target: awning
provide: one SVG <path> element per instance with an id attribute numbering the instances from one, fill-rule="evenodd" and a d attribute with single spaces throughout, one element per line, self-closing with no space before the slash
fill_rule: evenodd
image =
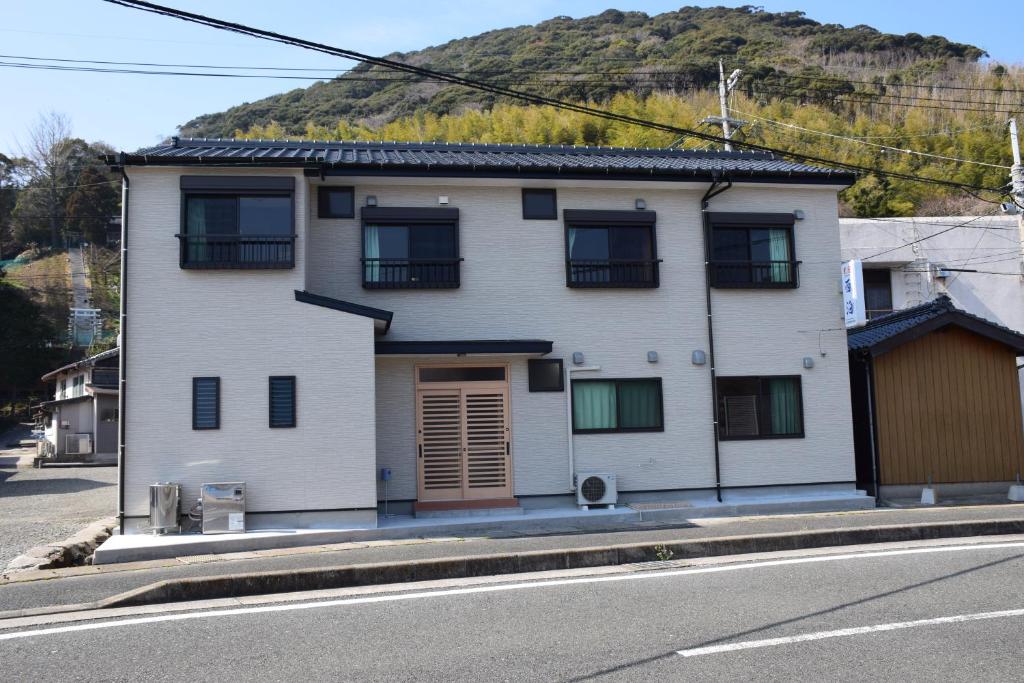
<path id="1" fill-rule="evenodd" d="M 552 351 L 553 342 L 544 340 L 450 340 L 446 341 L 376 341 L 375 350 L 377 355 L 545 355 Z"/>

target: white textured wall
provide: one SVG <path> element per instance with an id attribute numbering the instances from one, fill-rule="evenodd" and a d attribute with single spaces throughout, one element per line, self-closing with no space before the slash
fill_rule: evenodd
<path id="1" fill-rule="evenodd" d="M 707 348 L 700 199 L 706 185 L 653 186 L 636 183 L 627 188 L 558 187 L 559 221 L 523 221 L 519 185 L 415 185 L 349 178 L 337 184 L 355 184 L 357 208 L 372 194 L 382 206 L 437 206 L 437 195 L 448 195 L 451 207 L 460 208 L 461 288 L 454 290 L 363 290 L 360 275 L 360 220 L 350 220 L 318 220 L 310 206 L 309 290 L 396 312 L 389 340 L 490 339 L 552 339 L 553 356 L 570 360 L 573 351 L 584 352 L 587 365 L 601 365 L 600 372 L 580 373 L 580 377 L 662 377 L 664 386 L 665 432 L 657 433 L 575 435 L 577 468 L 615 471 L 621 491 L 710 487 L 715 483 L 709 369 L 690 364 L 691 350 Z M 838 277 L 839 246 L 835 189 L 736 187 L 712 201 L 714 211 L 805 211 L 807 219 L 796 224 L 796 255 L 803 260 L 800 289 L 714 291 L 719 374 L 802 374 L 807 438 L 722 443 L 723 483 L 728 486 L 853 480 L 854 472 L 845 340 L 840 331 Z M 657 214 L 657 244 L 661 265 L 661 288 L 647 290 L 581 290 L 565 286 L 563 209 L 632 209 L 638 196 Z M 525 360 L 515 362 L 512 379 L 515 491 L 519 496 L 568 492 L 565 394 L 526 392 Z M 415 496 L 412 359 L 378 359 L 378 440 L 381 465 L 395 468 L 394 499 Z M 802 357 L 815 357 L 816 368 L 803 371 Z M 651 365 L 645 358 L 650 349 L 659 352 L 659 362 Z"/>
<path id="2" fill-rule="evenodd" d="M 249 511 L 277 511 L 373 507 L 375 454 L 373 324 L 370 319 L 297 302 L 293 290 L 304 288 L 307 245 L 305 213 L 306 185 L 300 172 L 280 171 L 296 177 L 297 234 L 296 268 L 288 270 L 180 270 L 177 234 L 180 230 L 180 169 L 129 169 L 131 184 L 128 224 L 126 363 L 127 392 L 125 477 L 126 515 L 148 515 L 148 483 L 170 481 L 183 483 L 185 507 L 196 498 L 199 484 L 209 481 L 246 481 Z M 197 432 L 191 428 L 191 383 L 194 376 L 221 377 L 221 429 Z M 271 374 L 297 376 L 297 428 L 268 428 L 268 378 Z M 217 169 L 188 169 L 184 174 L 219 173 Z M 232 170 L 220 173 L 238 176 L 246 171 Z"/>

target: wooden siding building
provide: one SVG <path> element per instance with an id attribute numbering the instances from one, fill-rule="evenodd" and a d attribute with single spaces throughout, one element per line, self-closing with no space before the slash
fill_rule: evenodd
<path id="1" fill-rule="evenodd" d="M 935 301 L 878 318 L 848 334 L 858 485 L 877 496 L 889 487 L 933 484 L 1008 484 L 1024 471 L 1024 422 L 1022 418 L 1017 356 L 1024 355 L 1024 335 L 955 308 L 947 296 L 940 296 Z"/>

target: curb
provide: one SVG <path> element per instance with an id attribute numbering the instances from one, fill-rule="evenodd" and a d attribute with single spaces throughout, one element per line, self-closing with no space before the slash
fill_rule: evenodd
<path id="1" fill-rule="evenodd" d="M 10 561 L 6 568 L 0 571 L 0 576 L 8 576 L 24 571 L 60 568 L 85 564 L 99 545 L 109 538 L 117 522 L 112 518 L 106 518 L 92 523 L 70 537 L 58 542 L 34 547 Z"/>
<path id="2" fill-rule="evenodd" d="M 552 550 L 339 566 L 313 569 L 287 570 L 165 580 L 92 603 L 14 610 L 0 613 L 0 620 L 22 617 L 119 607 L 363 586 L 598 567 L 648 562 L 664 559 L 666 554 L 675 560 L 852 545 L 928 540 L 976 536 L 1024 534 L 1024 518 L 962 522 L 946 522 L 803 531 L 670 542 L 655 542 L 560 550 Z"/>

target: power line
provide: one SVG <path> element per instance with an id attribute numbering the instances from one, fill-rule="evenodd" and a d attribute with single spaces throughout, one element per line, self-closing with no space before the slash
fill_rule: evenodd
<path id="1" fill-rule="evenodd" d="M 346 58 L 406 73 L 436 78 L 458 85 L 539 105 L 544 105 L 628 124 L 642 126 L 671 133 L 719 143 L 727 142 L 724 138 L 672 125 L 660 123 L 532 93 L 527 93 L 505 87 L 419 67 L 388 59 L 375 57 L 351 50 L 335 47 L 240 24 L 138 0 L 105 0 L 110 3 L 179 19 L 231 32 Z M 988 188 L 950 181 L 870 168 L 833 160 L 790 152 L 752 143 L 735 141 L 738 145 L 748 149 L 776 154 L 780 156 L 857 171 L 966 189 L 1003 194 L 1005 188 Z"/>
<path id="2" fill-rule="evenodd" d="M 954 162 L 972 164 L 1005 170 L 1009 170 L 1009 166 L 1000 165 L 953 157 L 875 143 L 851 138 L 844 136 L 777 121 L 729 107 L 735 113 L 769 123 L 776 126 L 810 133 L 830 138 L 837 139 L 890 151 Z"/>
<path id="3" fill-rule="evenodd" d="M 964 222 L 956 225 L 951 226 L 945 229 L 932 234 L 880 252 L 861 258 L 863 262 L 877 257 L 933 238 L 957 228 L 965 226 L 975 221 L 979 220 L 983 216 L 975 216 Z"/>

